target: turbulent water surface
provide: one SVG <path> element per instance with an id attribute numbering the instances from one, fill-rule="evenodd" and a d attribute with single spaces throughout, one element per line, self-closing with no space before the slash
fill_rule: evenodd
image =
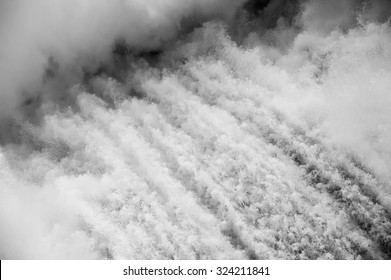
<path id="1" fill-rule="evenodd" d="M 389 24 L 363 17 L 345 28 L 338 17 L 331 19 L 339 24 L 329 26 L 310 13 L 323 1 L 308 1 L 314 4 L 301 7 L 300 29 L 281 19 L 269 30 L 244 35 L 233 27 L 215 19 L 205 22 L 161 51 L 135 55 L 116 49 L 116 60 L 107 69 L 94 72 L 75 82 L 52 60 L 47 67 L 40 97 L 35 94 L 18 107 L 23 111 L 3 118 L 0 153 L 0 257 L 10 259 L 83 259 L 389 259 L 391 255 L 391 93 L 391 29 Z M 48 98 L 48 93 L 57 91 L 55 98 Z"/>

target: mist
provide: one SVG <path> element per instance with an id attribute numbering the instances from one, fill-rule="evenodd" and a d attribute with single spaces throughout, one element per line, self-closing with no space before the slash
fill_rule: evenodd
<path id="1" fill-rule="evenodd" d="M 25 0 L 3 1 L 1 5 L 2 14 L 0 36 L 2 42 L 0 52 L 1 62 L 1 114 L 12 114 L 23 101 L 23 98 L 39 95 L 43 84 L 43 76 L 51 61 L 56 63 L 63 76 L 74 83 L 78 82 L 83 71 L 87 69 L 94 70 L 104 63 L 108 63 L 113 47 L 117 40 L 123 40 L 126 44 L 135 49 L 148 50 L 158 48 L 166 41 L 175 37 L 181 28 L 181 21 L 186 17 L 230 17 L 242 1 L 158 1 L 58 1 L 40 0 L 32 2 Z"/>
<path id="2" fill-rule="evenodd" d="M 79 1 L 0 1 L 0 259 L 389 259 L 391 255 L 391 115 L 391 48 L 390 5 L 388 1 L 319 1 L 236 1 L 232 0 L 192 1 Z"/>

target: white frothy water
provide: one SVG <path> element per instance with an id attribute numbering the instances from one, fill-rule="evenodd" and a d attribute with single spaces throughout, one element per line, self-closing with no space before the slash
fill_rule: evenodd
<path id="1" fill-rule="evenodd" d="M 0 151 L 0 259 L 202 259 L 330 259 L 387 258 L 391 257 L 391 187 L 389 183 L 391 163 L 391 94 L 391 30 L 389 25 L 366 22 L 346 32 L 336 30 L 326 33 L 306 29 L 295 36 L 289 46 L 273 47 L 254 35 L 249 36 L 244 46 L 238 46 L 227 34 L 224 25 L 210 22 L 196 30 L 161 59 L 170 61 L 165 68 L 151 66 L 140 61 L 135 62 L 126 83 L 104 76 L 95 78 L 88 90 L 82 85 L 73 85 L 68 92 L 76 100 L 74 105 L 61 109 L 50 103 L 42 105 L 43 119 L 38 125 L 26 121 L 18 124 L 19 142 L 4 143 Z"/>

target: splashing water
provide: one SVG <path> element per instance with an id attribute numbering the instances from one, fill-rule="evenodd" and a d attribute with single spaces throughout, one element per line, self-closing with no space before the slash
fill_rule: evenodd
<path id="1" fill-rule="evenodd" d="M 254 37 L 241 47 L 227 35 L 225 26 L 218 23 L 208 23 L 177 44 L 175 50 L 161 58 L 171 61 L 168 67 L 154 67 L 143 61 L 134 62 L 131 74 L 123 81 L 105 76 L 97 77 L 89 88 L 78 83 L 68 90 L 75 104 L 61 108 L 48 103 L 43 108 L 42 122 L 37 123 L 24 121 L 18 123 L 19 142 L 6 142 L 0 150 L 0 258 L 113 259 L 373 259 L 391 258 L 391 188 L 389 184 L 391 163 L 391 94 L 391 30 L 388 24 L 365 23 L 347 32 L 333 31 L 326 36 L 309 32 L 301 32 L 286 49 L 265 45 Z"/>

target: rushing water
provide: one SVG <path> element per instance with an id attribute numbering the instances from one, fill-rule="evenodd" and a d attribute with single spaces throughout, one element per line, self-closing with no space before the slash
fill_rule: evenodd
<path id="1" fill-rule="evenodd" d="M 391 172 L 391 30 L 388 24 L 365 23 L 346 32 L 336 30 L 326 35 L 308 31 L 296 34 L 289 47 L 271 46 L 250 35 L 244 45 L 238 45 L 229 36 L 224 25 L 210 22 L 197 29 L 187 38 L 177 43 L 172 51 L 162 55 L 157 66 L 140 59 L 129 65 L 131 69 L 126 80 L 102 75 L 91 79 L 87 85 L 78 83 L 68 88 L 69 106 L 43 105 L 40 121 L 15 120 L 9 128 L 18 139 L 4 141 L 0 149 L 0 258 L 147 259 L 322 259 L 391 258 L 391 187 L 389 183 Z"/>

